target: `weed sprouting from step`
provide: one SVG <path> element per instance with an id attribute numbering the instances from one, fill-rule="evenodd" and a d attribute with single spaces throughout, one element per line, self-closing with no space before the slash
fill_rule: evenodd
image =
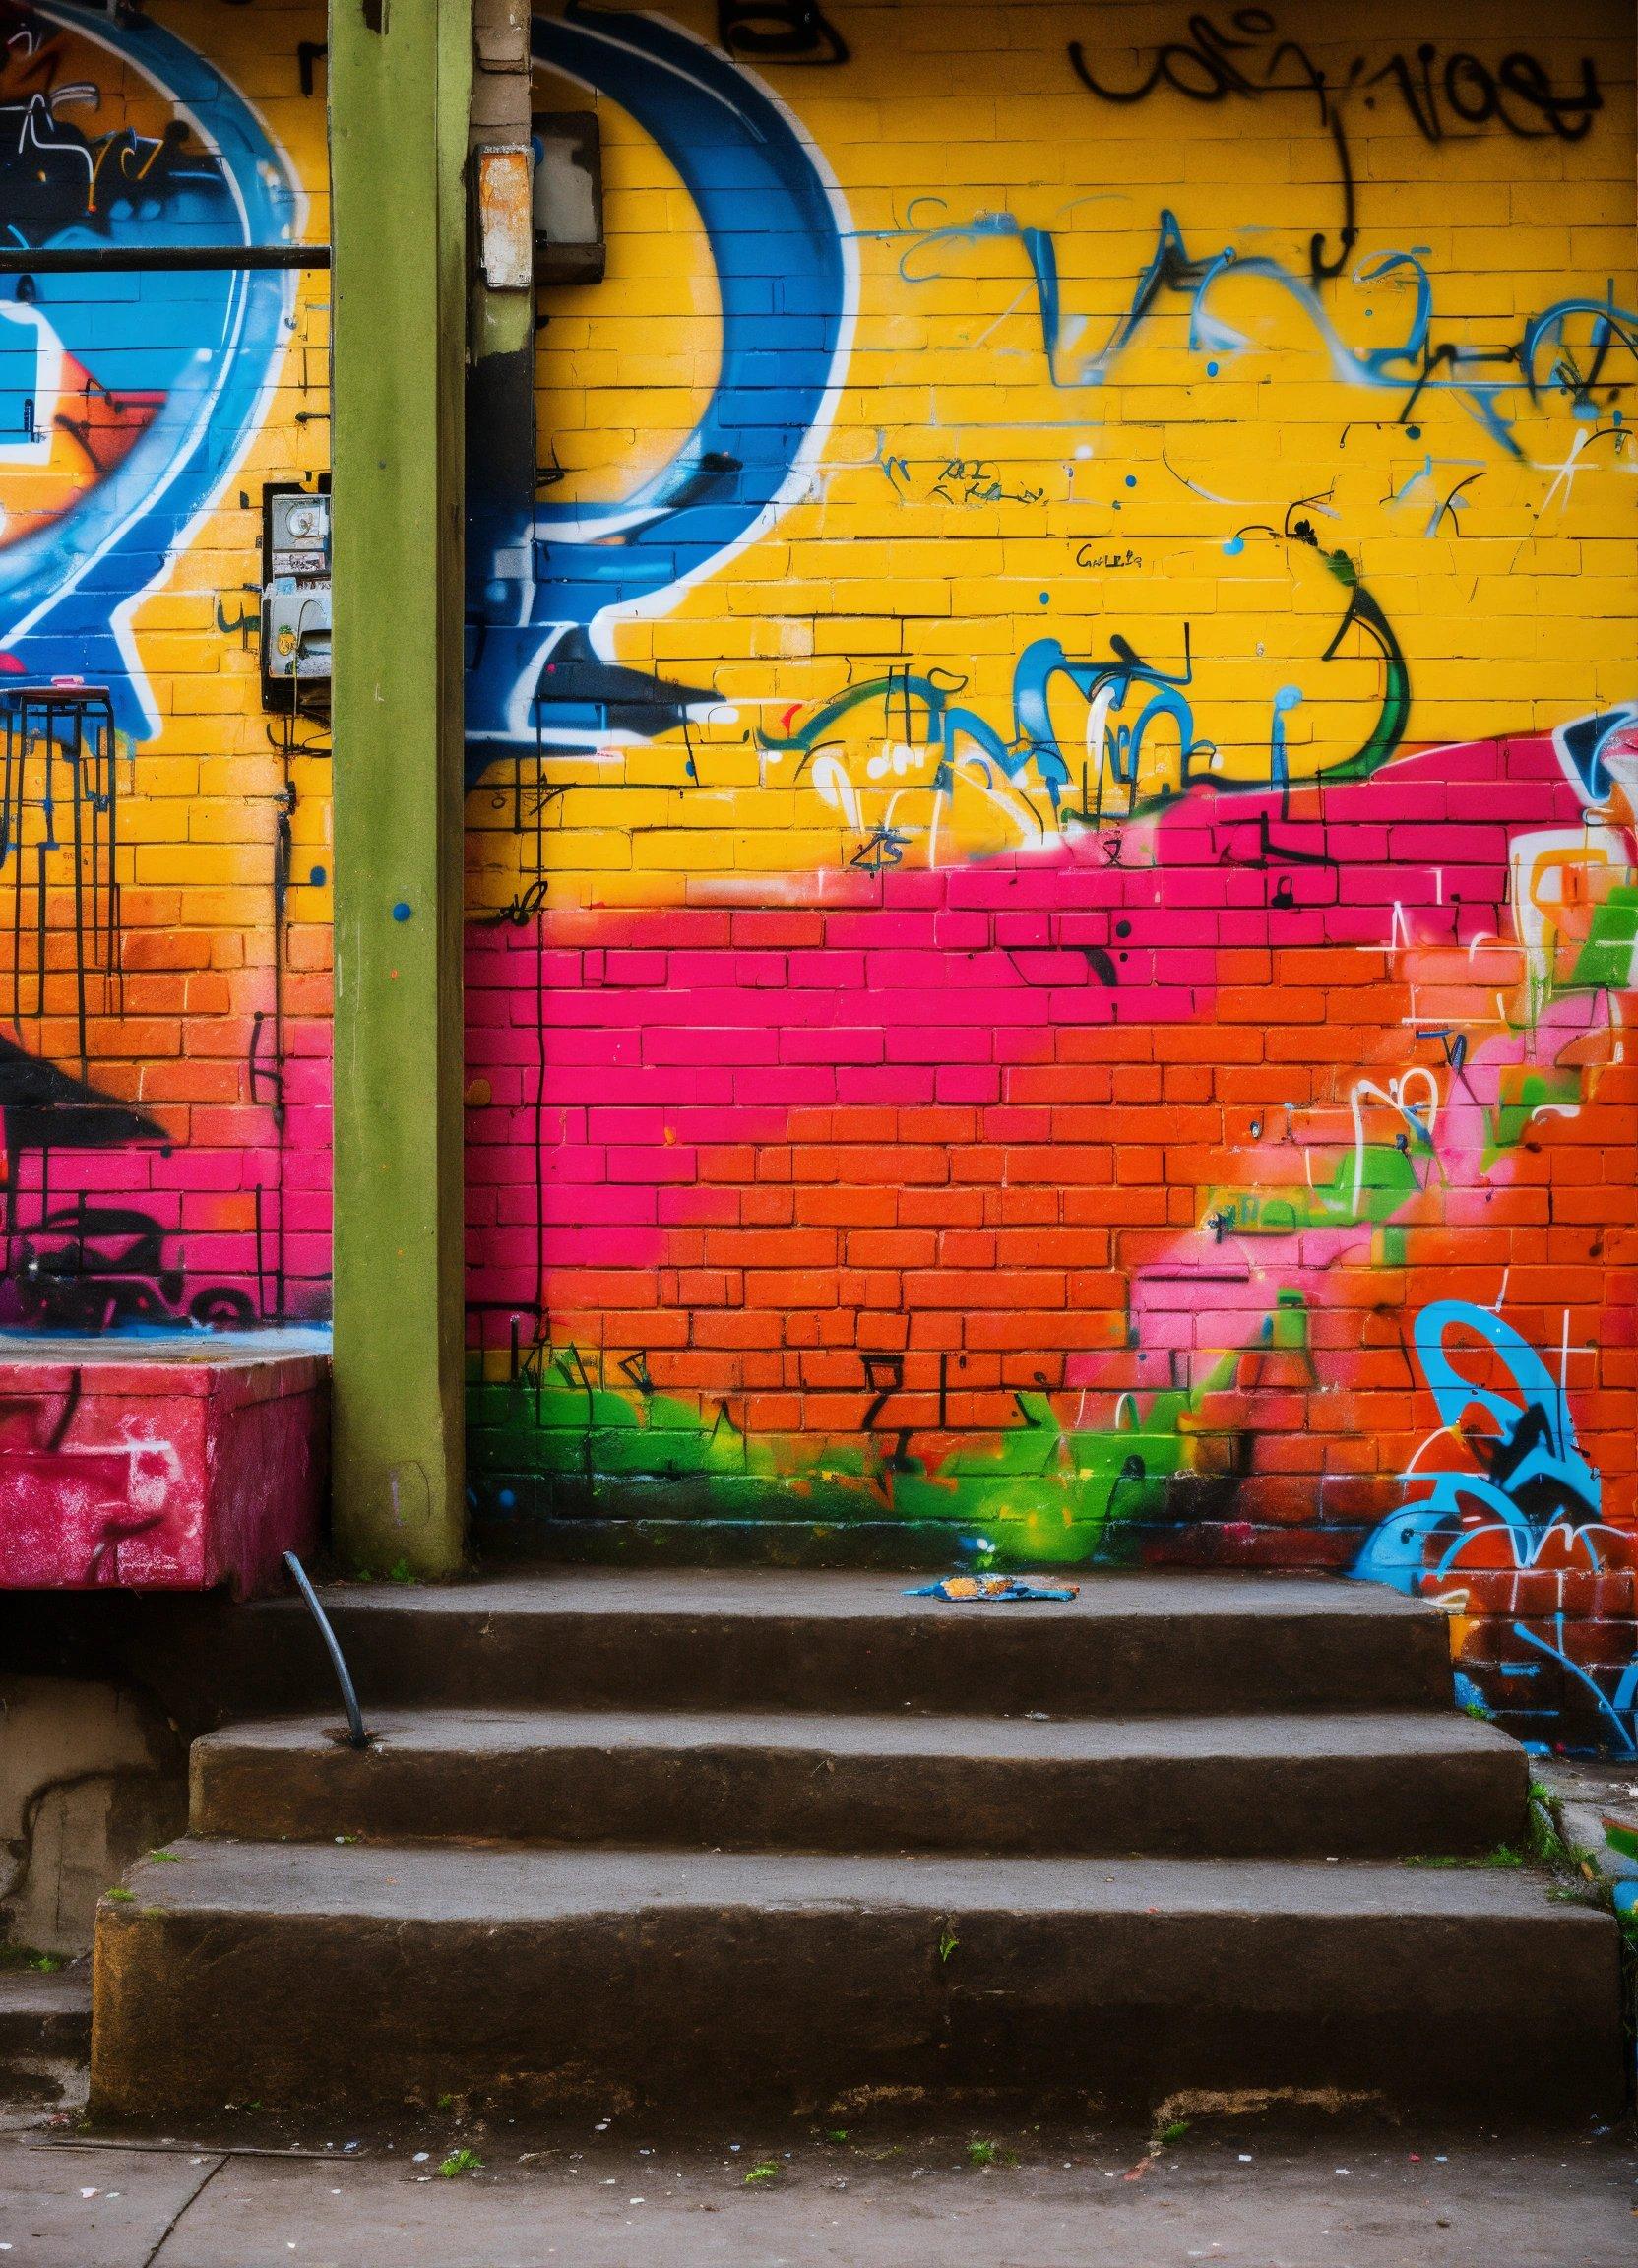
<path id="1" fill-rule="evenodd" d="M 1573 1845 L 1565 1834 L 1561 1805 L 1550 1788 L 1538 1780 L 1529 1786 L 1525 1835 L 1522 1845 L 1500 1844 L 1487 1853 L 1476 1856 L 1430 1854 L 1405 1858 L 1403 1864 L 1425 1869 L 1475 1868 L 1509 1871 L 1536 1868 L 1552 1876 L 1547 1896 L 1561 1902 L 1584 1902 L 1589 1884 L 1597 1888 L 1601 1874 L 1595 1854 Z"/>
<path id="2" fill-rule="evenodd" d="M 438 2170 L 439 2174 L 446 2179 L 454 2179 L 465 2174 L 474 2174 L 483 2170 L 485 2163 L 475 2151 L 466 2146 L 454 2150 L 440 2163 Z"/>
<path id="3" fill-rule="evenodd" d="M 107 1901 L 126 1904 L 135 1902 L 135 1893 L 127 1887 L 115 1886 L 107 1889 L 103 1895 Z"/>
<path id="4" fill-rule="evenodd" d="M 150 1850 L 146 1855 L 149 1862 L 159 1863 L 183 1863 L 182 1854 L 165 1848 Z"/>
<path id="5" fill-rule="evenodd" d="M 762 2160 L 748 2170 L 743 2176 L 743 2185 L 750 2186 L 766 2185 L 777 2180 L 782 2170 L 776 2161 Z"/>
<path id="6" fill-rule="evenodd" d="M 1405 1866 L 1427 1870 L 1478 1869 L 1500 1870 L 1522 1870 L 1528 1862 L 1525 1854 L 1503 1843 L 1486 1853 L 1473 1856 L 1443 1854 L 1407 1856 L 1402 1861 Z"/>
<path id="7" fill-rule="evenodd" d="M 55 1974 L 67 1966 L 66 1957 L 7 1942 L 0 1942 L 0 1970 L 12 1970 L 25 1969 L 42 1974 Z"/>
<path id="8" fill-rule="evenodd" d="M 996 2167 L 1015 2167 L 1018 2163 L 1017 2152 L 988 2139 L 976 2138 L 967 2143 L 965 2153 L 968 2164 L 976 2169 L 986 2169 Z"/>
<path id="9" fill-rule="evenodd" d="M 1564 1832 L 1562 1809 L 1552 1791 L 1541 1782 L 1532 1782 L 1529 1791 L 1528 1849 L 1531 1859 L 1561 1877 L 1574 1876 L 1581 1882 L 1597 1885 L 1601 1871 L 1595 1854 L 1571 1843 Z"/>
<path id="10" fill-rule="evenodd" d="M 1483 1701 L 1475 1699 L 1463 1703 L 1461 1713 L 1470 1718 L 1487 1722 L 1493 1721 L 1494 1713 Z"/>
<path id="11" fill-rule="evenodd" d="M 1188 2132 L 1191 2122 L 1189 2118 L 1168 2115 L 1168 2104 L 1176 2098 L 1169 2098 L 1156 2109 L 1149 2138 L 1143 2157 L 1126 2174 L 1124 2177 L 1129 2182 L 1144 2177 L 1159 2161 L 1164 2151 L 1178 2142 Z"/>
<path id="12" fill-rule="evenodd" d="M 960 1943 L 959 1938 L 951 1924 L 947 1922 L 943 1924 L 937 1944 L 938 1957 L 941 1963 L 947 1963 Z"/>

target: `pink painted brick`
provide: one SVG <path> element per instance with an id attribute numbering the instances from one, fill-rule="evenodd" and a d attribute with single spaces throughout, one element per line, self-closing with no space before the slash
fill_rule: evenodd
<path id="1" fill-rule="evenodd" d="M 702 1062 L 738 1065 L 778 1062 L 781 1039 L 775 1026 L 760 1030 L 743 1029 L 657 1028 L 644 1036 L 645 1059 L 656 1064 Z"/>
<path id="2" fill-rule="evenodd" d="M 612 1182 L 685 1182 L 693 1179 L 697 1171 L 697 1157 L 694 1150 L 682 1145 L 668 1146 L 662 1145 L 629 1146 L 609 1150 L 606 1159 L 606 1178 Z"/>
<path id="3" fill-rule="evenodd" d="M 930 1103 L 934 1099 L 934 1073 L 930 1064 L 891 1063 L 880 1066 L 842 1066 L 837 1072 L 837 1093 L 839 1102 L 856 1103 Z"/>
<path id="4" fill-rule="evenodd" d="M 882 910 L 833 914 L 826 921 L 826 940 L 829 947 L 841 949 L 861 948 L 874 952 L 895 951 L 930 951 L 935 945 L 938 924 L 933 914 Z"/>
<path id="5" fill-rule="evenodd" d="M 935 1074 L 935 1099 L 941 1103 L 990 1103 L 1000 1099 L 1002 1071 L 994 1064 L 942 1064 Z"/>
<path id="6" fill-rule="evenodd" d="M 794 1030 L 785 1036 L 781 1052 L 788 1063 L 813 1062 L 818 1063 L 872 1062 L 883 1060 L 885 1050 L 885 1035 L 881 1028 L 852 1027 L 833 1029 Z"/>
<path id="7" fill-rule="evenodd" d="M 788 981 L 793 988 L 823 989 L 847 992 L 863 990 L 865 980 L 865 962 L 862 952 L 846 952 L 829 947 L 819 952 L 793 952 L 788 959 Z"/>
<path id="8" fill-rule="evenodd" d="M 827 1065 L 801 1065 L 789 1063 L 774 1069 L 758 1066 L 739 1075 L 739 1092 L 744 1102 L 788 1107 L 825 1105 L 836 1100 L 838 1091 L 838 1071 Z M 767 1135 L 743 1134 L 740 1139 L 778 1139 L 784 1127 L 777 1127 Z"/>

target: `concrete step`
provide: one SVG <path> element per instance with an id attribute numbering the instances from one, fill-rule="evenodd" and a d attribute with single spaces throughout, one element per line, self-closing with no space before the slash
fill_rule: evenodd
<path id="1" fill-rule="evenodd" d="M 710 1849 L 1354 1857 L 1484 1852 L 1523 1833 L 1529 1777 L 1523 1749 L 1490 1727 L 1451 1713 L 1052 1720 L 755 1713 L 427 1711 L 375 1713 L 373 1745 L 357 1752 L 338 1742 L 336 1715 L 235 1725 L 193 1745 L 191 1825 L 196 1834 L 319 1841 L 341 1832 L 388 1841 L 446 1837 L 565 1844 L 685 1845 Z"/>
<path id="2" fill-rule="evenodd" d="M 51 2104 L 76 2095 L 82 2087 L 91 2047 L 92 1991 L 89 1970 L 79 1967 L 52 1973 L 0 1969 L 0 2102 Z"/>
<path id="3" fill-rule="evenodd" d="M 1615 2112 L 1621 2099 L 1616 1925 L 1606 1914 L 1550 1900 L 1525 1873 L 1357 1863 L 722 1855 L 181 1842 L 181 1863 L 139 1865 L 126 1903 L 104 1903 L 98 1920 L 92 2114 L 134 2121 L 219 2115 L 226 2103 L 361 2115 L 433 2106 L 441 2096 L 513 2115 L 547 2108 L 751 2102 L 811 2110 L 853 2090 L 1077 2092 L 1146 2109 L 1181 2089 L 1326 2088 L 1379 2097 L 1386 2106 L 1560 2117 Z"/>
<path id="4" fill-rule="evenodd" d="M 1073 1603 L 973 1606 L 906 1596 L 903 1576 L 830 1572 L 559 1569 L 440 1587 L 336 1586 L 324 1595 L 367 1710 L 408 1704 L 1019 1714 L 1038 1709 L 1058 1715 L 1450 1709 L 1448 1624 L 1439 1609 L 1377 1586 L 1335 1580 L 1190 1573 L 1091 1575 Z M 329 1706 L 335 1687 L 312 1624 L 293 1599 L 240 1609 L 223 1629 L 212 1671 L 224 1719 Z"/>

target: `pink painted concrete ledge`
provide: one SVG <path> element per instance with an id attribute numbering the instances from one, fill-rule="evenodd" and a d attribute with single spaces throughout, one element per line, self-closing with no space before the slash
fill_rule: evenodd
<path id="1" fill-rule="evenodd" d="M 283 1551 L 311 1552 L 317 1544 L 328 1471 L 330 1359 L 328 1334 L 314 1329 L 236 1334 L 171 1333 L 81 1338 L 0 1334 L 0 1589 L 208 1589 L 225 1583 L 241 1599 L 277 1587 Z"/>

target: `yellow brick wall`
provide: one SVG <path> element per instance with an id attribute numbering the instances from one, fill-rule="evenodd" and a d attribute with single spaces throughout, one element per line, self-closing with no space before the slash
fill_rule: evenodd
<path id="1" fill-rule="evenodd" d="M 1632 36 L 1620 6 L 1571 5 L 1545 31 L 1534 10 L 1350 6 L 1249 35 L 1211 16 L 1227 42 L 1192 60 L 1187 11 L 1133 5 L 846 8 L 846 65 L 769 64 L 764 75 L 836 179 L 858 268 L 856 327 L 810 494 L 741 554 L 651 616 L 612 628 L 617 660 L 712 691 L 722 706 L 680 738 L 556 764 L 550 869 L 558 896 L 638 903 L 683 894 L 690 873 L 805 871 L 843 860 L 856 832 L 832 793 L 749 746 L 749 730 L 897 666 L 963 678 L 962 701 L 1011 738 L 1013 664 L 1032 638 L 1057 636 L 1071 656 L 1106 657 L 1111 631 L 1173 671 L 1191 635 L 1194 719 L 1228 778 L 1266 774 L 1272 698 L 1288 682 L 1303 692 L 1287 721 L 1292 776 L 1322 771 L 1363 739 L 1379 693 L 1375 655 L 1350 648 L 1321 666 L 1341 606 L 1322 560 L 1283 533 L 1297 518 L 1357 563 L 1410 662 L 1412 744 L 1539 729 L 1628 697 L 1635 582 L 1632 447 L 1618 423 L 1632 345 L 1612 341 L 1589 399 L 1553 382 L 1553 343 L 1541 348 L 1534 396 L 1516 362 L 1531 318 L 1569 298 L 1634 305 Z M 561 470 L 553 504 L 628 495 L 685 440 L 718 378 L 718 300 L 711 249 L 673 165 L 618 106 L 600 102 L 611 258 L 604 284 L 550 290 L 538 363 L 541 460 Z M 1099 357 L 1127 315 L 1169 210 L 1194 260 L 1232 259 L 1206 294 L 1171 288 L 1097 380 Z M 1130 106 L 1099 99 L 1075 76 L 1070 42 L 1103 86 L 1140 87 L 1165 49 L 1171 77 L 1204 91 L 1233 69 L 1254 90 L 1190 100 L 1166 82 Z M 886 788 L 856 780 L 864 819 L 926 828 L 931 775 L 924 763 Z M 1497 82 L 1505 59 L 1524 52 L 1568 98 L 1592 66 L 1600 108 L 1549 113 Z M 953 814 L 955 839 L 975 852 L 1037 839 L 1029 817 L 1000 800 Z M 1053 384 L 1024 229 L 1049 233 L 1059 272 L 1061 330 Z M 1412 335 L 1423 276 L 1430 346 L 1450 350 L 1408 412 L 1420 357 L 1389 363 L 1373 386 L 1358 366 Z M 1310 240 L 1340 257 L 1339 115 L 1354 178 L 1358 237 L 1338 277 L 1311 285 Z M 473 812 L 478 904 L 510 898 L 516 845 L 487 831 Z M 1591 370 L 1595 318 L 1576 316 L 1566 345 Z M 669 18 L 714 42 L 714 11 L 681 7 Z M 538 101 L 573 108 L 586 94 L 542 77 Z M 1458 102 L 1498 115 L 1464 126 L 1444 86 L 1454 56 Z M 1402 57 L 1431 138 L 1390 71 Z M 863 741 L 847 751 L 850 778 L 869 769 Z M 1489 387 L 1508 446 L 1480 413 Z M 1212 351 L 1213 325 L 1241 343 Z"/>

